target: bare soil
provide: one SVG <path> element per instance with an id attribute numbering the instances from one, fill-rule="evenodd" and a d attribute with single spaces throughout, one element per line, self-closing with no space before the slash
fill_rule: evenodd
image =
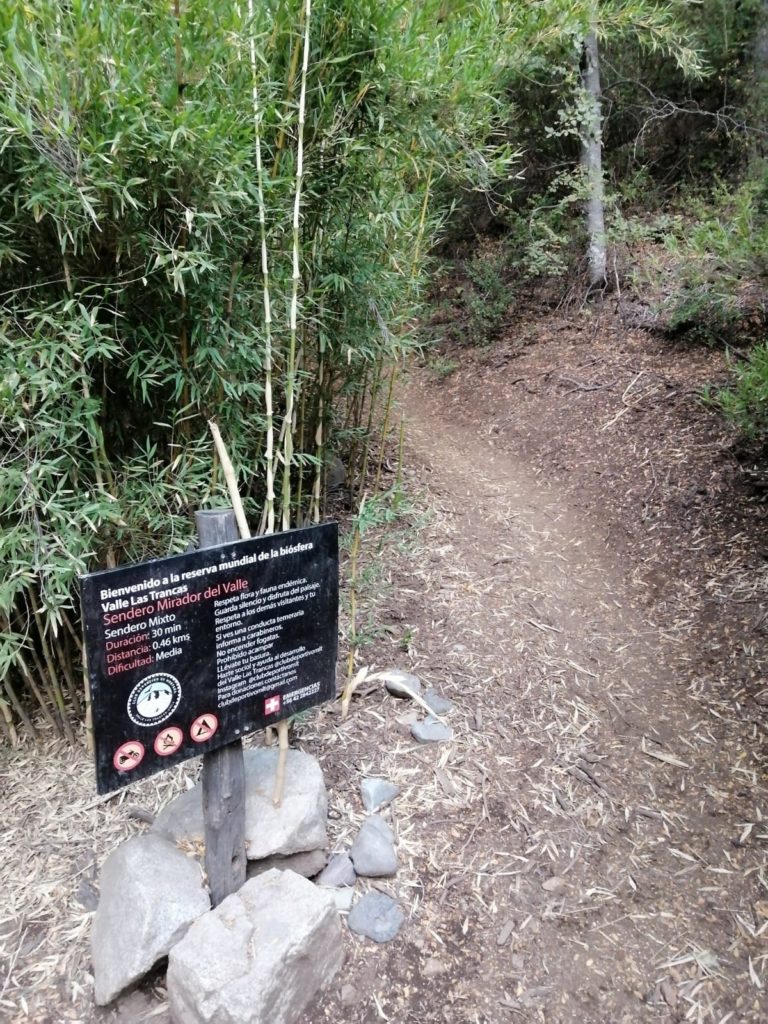
<path id="1" fill-rule="evenodd" d="M 452 743 L 420 747 L 410 738 L 411 705 L 388 696 L 379 685 L 359 689 L 345 720 L 336 701 L 296 728 L 294 742 L 320 757 L 329 784 L 333 849 L 346 848 L 363 818 L 358 785 L 363 774 L 385 774 L 403 789 L 386 813 L 396 830 L 401 867 L 395 879 L 371 883 L 399 898 L 409 915 L 400 937 L 381 947 L 345 932 L 346 965 L 301 1022 L 452 1024 L 602 1024 L 643 1021 L 755 1024 L 768 1018 L 768 886 L 765 754 L 766 513 L 759 463 L 745 460 L 735 438 L 698 400 L 701 384 L 724 373 L 722 358 L 713 352 L 673 350 L 605 307 L 601 315 L 540 312 L 486 349 L 448 348 L 413 373 L 401 399 L 408 423 L 405 483 L 412 504 L 406 520 L 367 537 L 361 585 L 370 640 L 358 663 L 409 669 L 455 701 Z M 5 967 L 0 986 L 0 1020 L 41 1023 L 168 1021 L 162 976 L 107 1011 L 93 1011 L 87 938 L 98 865 L 119 840 L 146 828 L 130 807 L 152 812 L 196 774 L 193 765 L 135 786 L 115 800 L 93 800 L 87 758 L 53 743 L 43 755 L 29 748 L 2 756 L 0 806 L 6 830 L 0 860 L 7 899 L 0 930 Z"/>

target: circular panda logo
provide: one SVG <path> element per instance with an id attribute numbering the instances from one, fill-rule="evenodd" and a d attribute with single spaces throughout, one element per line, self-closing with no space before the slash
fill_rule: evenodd
<path id="1" fill-rule="evenodd" d="M 134 687 L 129 697 L 127 707 L 129 717 L 134 724 L 142 726 L 151 726 L 159 724 L 171 716 L 178 706 L 181 696 L 181 687 L 179 681 L 173 676 L 167 673 L 156 673 L 143 680 Z"/>

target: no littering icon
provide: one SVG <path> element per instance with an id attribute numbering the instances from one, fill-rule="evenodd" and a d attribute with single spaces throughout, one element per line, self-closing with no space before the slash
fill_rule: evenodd
<path id="1" fill-rule="evenodd" d="M 193 741 L 197 743 L 201 743 L 205 742 L 215 734 L 218 728 L 218 719 L 216 715 L 210 713 L 199 716 L 193 723 L 190 730 L 190 734 Z"/>
<path id="2" fill-rule="evenodd" d="M 115 752 L 113 759 L 113 764 L 116 770 L 122 773 L 127 772 L 135 768 L 143 760 L 145 749 L 142 743 L 136 740 L 131 740 L 125 742 L 119 746 Z"/>

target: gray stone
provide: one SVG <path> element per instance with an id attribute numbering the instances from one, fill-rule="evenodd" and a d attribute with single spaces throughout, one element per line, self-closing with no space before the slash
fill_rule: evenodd
<path id="1" fill-rule="evenodd" d="M 99 902 L 99 893 L 97 888 L 90 879 L 84 878 L 80 881 L 76 895 L 77 900 L 86 911 L 91 912 L 96 910 Z"/>
<path id="2" fill-rule="evenodd" d="M 342 888 L 327 889 L 332 898 L 337 909 L 341 913 L 347 913 L 350 911 L 354 897 L 354 889 L 346 887 Z"/>
<path id="3" fill-rule="evenodd" d="M 361 792 L 364 808 L 370 812 L 374 812 L 391 802 L 400 792 L 399 786 L 383 778 L 367 777 L 361 781 Z"/>
<path id="4" fill-rule="evenodd" d="M 444 715 L 454 709 L 456 703 L 444 697 L 432 688 L 428 688 L 423 695 L 426 703 L 436 715 Z"/>
<path id="5" fill-rule="evenodd" d="M 101 895 L 93 924 L 91 940 L 95 985 L 95 998 L 98 1005 L 105 1005 L 150 970 L 183 936 L 191 924 L 211 907 L 198 863 L 159 835 L 148 834 L 130 839 L 109 856 L 101 872 Z"/>
<path id="6" fill-rule="evenodd" d="M 385 682 L 386 688 L 391 695 L 403 699 L 410 699 L 412 695 L 410 691 L 414 691 L 417 695 L 421 695 L 422 689 L 422 685 L 419 679 L 414 675 L 399 669 L 391 669 L 381 674 L 385 677 Z"/>
<path id="7" fill-rule="evenodd" d="M 339 915 L 329 894 L 293 872 L 272 870 L 249 881 L 214 910 L 199 919 L 170 953 L 167 980 L 169 1002 L 173 1024 L 293 1024 L 319 989 L 331 981 L 343 963 L 343 947 Z"/>
<path id="8" fill-rule="evenodd" d="M 325 851 L 319 850 L 313 850 L 284 856 L 276 855 L 255 861 L 248 861 L 247 868 L 247 878 L 255 877 L 273 868 L 280 870 L 291 870 L 306 878 L 313 878 L 325 868 L 327 860 Z"/>
<path id="9" fill-rule="evenodd" d="M 362 897 L 352 909 L 347 919 L 349 928 L 355 933 L 372 939 L 377 942 L 390 941 L 398 934 L 405 920 L 405 914 L 396 901 L 386 894 L 376 891 L 371 891 Z"/>
<path id="10" fill-rule="evenodd" d="M 383 819 L 375 815 L 364 822 L 350 850 L 350 856 L 357 874 L 368 877 L 393 876 L 397 870 L 397 856 L 393 844 L 394 836 L 391 829 Z"/>
<path id="11" fill-rule="evenodd" d="M 328 864 L 315 881 L 318 885 L 328 887 L 343 887 L 354 886 L 357 877 L 352 861 L 347 853 L 332 856 Z"/>
<path id="12" fill-rule="evenodd" d="M 358 994 L 356 989 L 351 984 L 346 984 L 342 986 L 340 993 L 340 1001 L 343 1006 L 350 1006 L 358 1000 Z"/>
<path id="13" fill-rule="evenodd" d="M 386 838 L 389 842 L 394 843 L 394 832 L 392 828 L 388 823 L 381 815 L 376 814 L 369 816 L 366 820 L 367 827 L 374 829 Z"/>
<path id="14" fill-rule="evenodd" d="M 421 972 L 422 976 L 423 977 L 430 980 L 435 978 L 446 972 L 448 969 L 444 963 L 437 958 L 431 957 L 426 962 Z"/>
<path id="15" fill-rule="evenodd" d="M 428 718 L 414 723 L 411 727 L 411 734 L 419 743 L 439 742 L 450 741 L 453 737 L 453 729 L 432 717 Z"/>
<path id="16" fill-rule="evenodd" d="M 271 804 L 278 753 L 277 749 L 258 748 L 244 752 L 246 793 L 245 822 L 246 854 L 249 859 L 257 860 L 277 854 L 285 855 L 327 847 L 327 793 L 320 766 L 314 757 L 292 748 L 287 753 L 285 784 L 282 804 L 278 809 Z M 151 830 L 163 834 L 178 842 L 204 843 L 202 788 L 199 784 L 175 799 L 160 812 Z"/>

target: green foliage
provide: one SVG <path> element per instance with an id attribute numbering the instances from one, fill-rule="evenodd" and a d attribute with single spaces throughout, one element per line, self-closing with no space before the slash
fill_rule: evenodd
<path id="1" fill-rule="evenodd" d="M 563 172 L 553 178 L 542 193 L 531 196 L 522 210 L 511 214 L 509 218 L 510 232 L 506 242 L 510 266 L 524 278 L 556 278 L 564 276 L 572 265 L 576 246 L 582 239 L 581 213 L 586 191 L 582 173 L 577 169 Z"/>
<path id="2" fill-rule="evenodd" d="M 676 260 L 675 289 L 661 310 L 672 333 L 683 333 L 691 339 L 708 343 L 732 343 L 745 342 L 763 322 L 762 295 L 768 273 L 768 211 L 765 174 L 746 181 L 735 190 L 725 185 L 719 185 L 710 201 L 698 199 L 689 204 L 684 220 L 679 223 L 684 230 L 666 236 L 666 245 Z"/>
<path id="3" fill-rule="evenodd" d="M 463 304 L 468 314 L 466 342 L 473 345 L 486 345 L 495 340 L 504 325 L 509 307 L 513 300 L 506 274 L 506 253 L 503 247 L 476 253 L 468 263 L 466 268 L 468 284 L 463 293 Z"/>
<path id="4" fill-rule="evenodd" d="M 728 418 L 737 425 L 749 437 L 768 440 L 768 344 L 763 343 L 754 347 L 749 353 L 746 359 L 732 364 L 735 382 L 728 388 L 719 390 L 714 397 Z"/>
<path id="5" fill-rule="evenodd" d="M 215 418 L 230 449 L 252 523 L 258 525 L 265 503 L 266 387 L 271 381 L 276 433 L 283 430 L 288 471 L 283 493 L 293 523 L 318 514 L 311 484 L 335 429 L 359 438 L 385 368 L 415 344 L 408 329 L 420 300 L 425 259 L 442 214 L 433 202 L 448 180 L 469 189 L 504 174 L 510 155 L 496 135 L 499 15 L 494 4 L 428 1 L 407 7 L 368 0 L 315 0 L 310 21 L 303 170 L 296 237 L 292 231 L 297 183 L 298 114 L 305 12 L 300 0 L 251 5 L 181 0 L 179 20 L 167 0 L 118 0 L 108 3 L 7 0 L 0 9 L 0 495 L 4 574 L 0 587 L 0 668 L 8 685 L 28 682 L 23 665 L 43 665 L 45 643 L 60 642 L 74 665 L 78 632 L 72 588 L 77 572 L 182 549 L 191 537 L 193 509 L 228 499 L 208 441 L 206 419 Z M 273 320 L 269 347 L 264 317 L 259 217 L 264 214 Z M 296 330 L 288 323 L 297 271 L 299 280 Z M 262 202 L 256 170 L 257 137 L 264 169 Z"/>
<path id="6" fill-rule="evenodd" d="M 445 379 L 455 373 L 459 366 L 458 361 L 444 356 L 434 355 L 428 361 L 429 370 L 439 379 Z"/>

